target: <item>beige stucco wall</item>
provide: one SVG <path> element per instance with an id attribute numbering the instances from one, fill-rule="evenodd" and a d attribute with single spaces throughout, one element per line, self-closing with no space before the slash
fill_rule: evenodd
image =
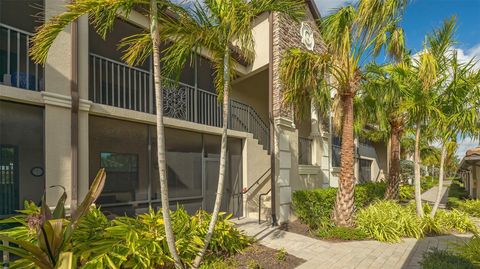
<path id="1" fill-rule="evenodd" d="M 252 33 L 254 41 L 255 58 L 252 65 L 247 68 L 248 72 L 253 72 L 263 67 L 269 63 L 269 28 L 268 13 L 263 13 L 254 20 L 253 26 Z"/>
<path id="2" fill-rule="evenodd" d="M 245 206 L 244 209 L 244 216 L 248 216 L 254 218 L 258 218 L 258 198 L 260 194 L 267 192 L 270 188 L 271 181 L 270 172 L 266 172 L 270 167 L 270 156 L 255 139 L 249 138 L 244 139 L 243 154 L 243 186 L 247 188 L 255 184 L 254 183 L 259 179 L 258 183 L 243 197 Z"/>
<path id="3" fill-rule="evenodd" d="M 247 78 L 233 84 L 232 99 L 236 100 L 249 105 L 252 106 L 259 115 L 264 122 L 264 123 L 268 124 L 269 120 L 268 101 L 268 69 L 251 76 Z"/>

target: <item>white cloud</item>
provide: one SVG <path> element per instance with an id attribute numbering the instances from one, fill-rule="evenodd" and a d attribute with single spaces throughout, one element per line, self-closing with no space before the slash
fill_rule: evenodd
<path id="1" fill-rule="evenodd" d="M 461 49 L 456 47 L 458 58 L 461 62 L 467 62 L 471 60 L 472 58 L 476 58 L 473 60 L 476 61 L 475 67 L 478 69 L 480 68 L 480 43 L 466 50 Z"/>
<path id="2" fill-rule="evenodd" d="M 466 138 L 458 141 L 458 148 L 456 153 L 457 157 L 459 157 L 461 160 L 465 155 L 466 151 L 472 148 L 476 147 L 480 145 L 478 139 L 474 139 L 470 137 L 468 137 Z"/>
<path id="3" fill-rule="evenodd" d="M 346 5 L 350 3 L 354 3 L 358 1 L 359 0 L 315 0 L 315 2 L 322 16 L 324 16 L 328 15 L 333 12 L 335 8 L 338 8 Z"/>

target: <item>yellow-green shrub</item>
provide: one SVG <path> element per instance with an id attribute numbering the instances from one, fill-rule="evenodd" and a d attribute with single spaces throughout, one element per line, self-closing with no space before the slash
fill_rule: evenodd
<path id="1" fill-rule="evenodd" d="M 423 235 L 423 231 L 421 228 L 421 220 L 407 207 L 402 206 L 393 201 L 380 201 L 360 210 L 357 214 L 356 219 L 356 224 L 358 228 L 374 239 L 387 242 L 396 242 L 400 241 L 402 237 L 412 237 L 419 238 Z"/>

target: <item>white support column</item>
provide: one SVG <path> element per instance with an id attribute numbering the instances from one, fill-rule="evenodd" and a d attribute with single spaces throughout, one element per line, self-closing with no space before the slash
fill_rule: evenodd
<path id="1" fill-rule="evenodd" d="M 291 154 L 296 151 L 292 144 L 298 145 L 298 133 L 292 120 L 280 117 L 275 120 L 275 151 L 277 155 L 276 158 L 277 162 L 276 169 L 276 195 L 277 207 L 276 211 L 279 224 L 287 222 L 292 214 L 290 213 L 291 206 L 292 180 L 296 179 L 293 177 L 298 177 L 298 165 L 297 154 Z"/>
<path id="2" fill-rule="evenodd" d="M 78 21 L 78 87 L 80 98 L 78 135 L 79 139 L 78 150 L 78 201 L 80 203 L 88 191 L 89 185 L 89 138 L 89 111 L 91 103 L 89 100 L 89 45 L 88 47 L 89 39 L 89 31 L 88 16 L 83 16 Z"/>
<path id="3" fill-rule="evenodd" d="M 318 111 L 312 100 L 311 107 L 311 131 L 310 136 L 312 140 L 312 151 L 311 149 L 312 154 L 311 159 L 312 157 L 312 165 L 319 166 L 323 165 L 322 164 L 322 159 L 323 155 L 322 148 L 322 141 L 321 126 L 321 122 Z"/>
<path id="4" fill-rule="evenodd" d="M 70 204 L 71 192 L 71 149 L 70 140 L 71 136 L 70 131 L 71 126 L 70 105 L 70 84 L 72 64 L 71 59 L 71 29 L 68 27 L 60 33 L 50 49 L 45 66 L 45 90 L 42 94 L 45 104 L 45 171 L 47 194 L 47 202 L 49 206 L 54 206 L 62 193 L 62 188 L 48 188 L 53 185 L 62 185 L 67 191 L 68 197 L 66 203 L 68 208 Z M 63 11 L 67 1 L 63 0 L 45 0 L 45 15 L 47 20 Z"/>

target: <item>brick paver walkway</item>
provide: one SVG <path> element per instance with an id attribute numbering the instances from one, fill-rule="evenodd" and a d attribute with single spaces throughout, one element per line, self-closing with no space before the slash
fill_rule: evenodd
<path id="1" fill-rule="evenodd" d="M 424 251 L 432 247 L 437 247 L 441 249 L 446 249 L 452 246 L 447 242 L 455 242 L 467 240 L 471 235 L 453 235 L 433 237 L 429 237 L 418 240 L 410 238 L 405 238 L 402 243 L 391 244 L 375 241 L 331 242 L 316 239 L 293 233 L 272 228 L 266 223 L 259 225 L 257 221 L 252 219 L 243 219 L 235 221 L 240 229 L 244 230 L 248 235 L 253 236 L 258 239 L 260 243 L 268 247 L 276 249 L 284 248 L 289 253 L 306 260 L 306 262 L 298 267 L 298 269 L 345 268 L 366 268 L 370 269 L 379 268 L 386 268 L 390 269 L 397 268 L 407 269 L 414 268 L 420 268 L 418 263 Z"/>

